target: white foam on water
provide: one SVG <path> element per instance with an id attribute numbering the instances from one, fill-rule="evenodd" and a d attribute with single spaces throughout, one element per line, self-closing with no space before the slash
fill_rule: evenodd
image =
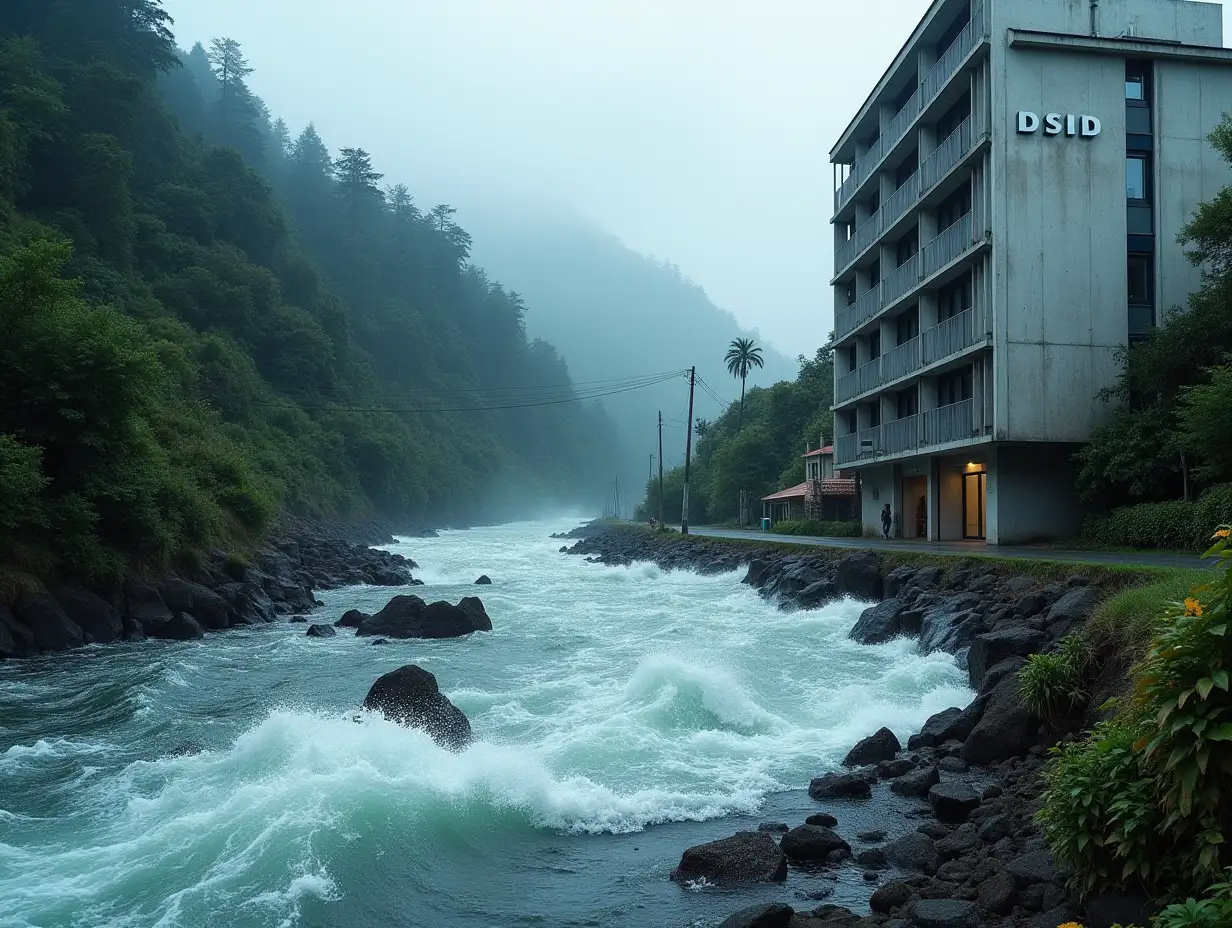
<path id="1" fill-rule="evenodd" d="M 836 767 L 851 743 L 885 725 L 905 740 L 932 712 L 971 701 L 964 674 L 948 654 L 920 655 L 908 640 L 865 648 L 847 638 L 864 605 L 843 601 L 812 612 L 782 612 L 739 583 L 739 574 L 702 576 L 641 563 L 614 568 L 556 554 L 561 542 L 546 536 L 568 522 L 453 532 L 389 546 L 425 565 L 415 573 L 430 585 L 412 590 L 351 589 L 324 593 L 324 622 L 355 606 L 370 612 L 403 591 L 433 599 L 432 584 L 467 585 L 487 573 L 494 585 L 447 593 L 482 596 L 496 630 L 457 641 L 395 642 L 381 649 L 346 634 L 324 644 L 303 638 L 302 626 L 267 627 L 261 645 L 217 635 L 137 688 L 137 727 L 121 732 L 100 731 L 88 742 L 45 736 L 0 751 L 0 778 L 29 783 L 41 762 L 78 763 L 77 805 L 54 814 L 8 804 L 0 819 L 0 895 L 9 911 L 0 926 L 85 925 L 195 927 L 212 918 L 225 925 L 299 925 L 304 907 L 339 897 L 338 865 L 382 838 L 538 828 L 578 834 L 634 832 L 654 824 L 755 812 L 769 793 L 804 787 L 810 777 Z M 345 687 L 352 708 L 378 674 L 411 661 L 426 666 L 471 721 L 479 740 L 463 753 L 444 752 L 425 735 L 330 701 L 334 690 Z M 241 669 L 296 691 L 295 707 L 262 706 L 251 716 L 226 716 L 226 687 Z M 208 749 L 179 753 L 186 732 L 161 735 L 185 711 L 198 711 L 216 736 Z M 67 692 L 83 683 L 69 673 L 55 685 Z M 77 831 L 56 828 L 72 815 Z"/>

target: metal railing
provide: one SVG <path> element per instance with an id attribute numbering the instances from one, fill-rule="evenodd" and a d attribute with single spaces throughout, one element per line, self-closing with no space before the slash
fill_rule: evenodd
<path id="1" fill-rule="evenodd" d="M 860 456 L 874 456 L 883 453 L 881 449 L 881 426 L 863 429 L 858 432 L 859 438 L 859 452 Z"/>
<path id="2" fill-rule="evenodd" d="M 878 210 L 854 231 L 851 237 L 837 249 L 835 260 L 836 272 L 844 270 L 870 245 L 880 236 L 882 229 L 881 221 L 883 212 Z"/>
<path id="3" fill-rule="evenodd" d="M 919 425 L 919 416 L 911 415 L 900 419 L 884 423 L 882 427 L 882 446 L 884 454 L 894 454 L 917 449 L 919 445 L 920 430 Z"/>
<path id="4" fill-rule="evenodd" d="M 920 338 L 916 336 L 888 351 L 882 357 L 881 383 L 887 383 L 909 374 L 921 367 L 920 356 Z"/>
<path id="5" fill-rule="evenodd" d="M 857 298 L 855 302 L 839 310 L 835 315 L 835 328 L 838 337 L 847 334 L 872 317 L 880 308 L 880 286 L 875 286 Z"/>
<path id="6" fill-rule="evenodd" d="M 960 256 L 975 243 L 972 234 L 972 214 L 967 213 L 937 236 L 924 247 L 923 276 L 927 277 L 938 271 Z"/>
<path id="7" fill-rule="evenodd" d="M 922 440 L 925 445 L 937 445 L 972 438 L 975 434 L 973 414 L 974 404 L 972 398 L 952 404 L 923 412 L 923 431 Z"/>
<path id="8" fill-rule="evenodd" d="M 889 305 L 916 286 L 921 278 L 921 270 L 920 253 L 918 251 L 883 279 L 881 287 L 882 307 Z"/>
<path id="9" fill-rule="evenodd" d="M 856 461 L 859 456 L 860 437 L 858 432 L 847 435 L 837 436 L 835 440 L 835 463 Z"/>
<path id="10" fill-rule="evenodd" d="M 920 175 L 917 170 L 891 195 L 880 211 L 883 215 L 882 227 L 887 228 L 901 217 L 916 202 L 920 194 Z"/>
<path id="11" fill-rule="evenodd" d="M 974 121 L 969 115 L 950 135 L 945 138 L 929 156 L 921 167 L 921 194 L 930 190 L 946 176 L 972 148 L 974 141 Z"/>
<path id="12" fill-rule="evenodd" d="M 974 48 L 988 36 L 988 25 L 983 4 L 972 11 L 971 19 L 931 69 L 911 97 L 866 152 L 852 163 L 849 176 L 835 193 L 835 211 L 849 202 L 867 178 L 875 174 L 882 160 L 894 147 L 918 117 L 939 95 Z"/>
<path id="13" fill-rule="evenodd" d="M 922 364 L 930 364 L 956 353 L 974 344 L 979 340 L 975 335 L 974 310 L 968 309 L 957 314 L 924 331 L 921 335 L 921 346 Z"/>

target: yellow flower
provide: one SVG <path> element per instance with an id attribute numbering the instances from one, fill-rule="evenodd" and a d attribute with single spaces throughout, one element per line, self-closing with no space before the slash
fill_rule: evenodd
<path id="1" fill-rule="evenodd" d="M 1079 923 L 1075 922 L 1067 922 L 1058 926 L 1058 928 L 1084 928 Z"/>
<path id="2" fill-rule="evenodd" d="M 1197 598 L 1189 597 L 1184 601 L 1185 609 L 1185 615 L 1190 616 L 1201 617 L 1203 613 L 1203 607 Z"/>
<path id="3" fill-rule="evenodd" d="M 1232 529 L 1226 528 L 1221 528 L 1214 533 L 1214 538 L 1223 539 L 1227 539 L 1231 533 L 1232 535 Z"/>

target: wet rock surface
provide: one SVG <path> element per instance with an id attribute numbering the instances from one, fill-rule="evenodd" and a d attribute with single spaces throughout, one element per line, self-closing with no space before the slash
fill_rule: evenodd
<path id="1" fill-rule="evenodd" d="M 443 747 L 458 751 L 469 745 L 472 739 L 471 727 L 466 716 L 441 693 L 435 676 L 415 665 L 407 665 L 382 676 L 373 684 L 363 702 L 363 708 L 382 712 L 387 719 L 409 727 L 422 729 Z"/>

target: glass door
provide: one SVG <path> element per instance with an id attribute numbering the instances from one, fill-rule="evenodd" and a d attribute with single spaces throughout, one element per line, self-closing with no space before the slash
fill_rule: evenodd
<path id="1" fill-rule="evenodd" d="M 982 540 L 986 539 L 986 515 L 985 511 L 986 493 L 986 472 L 963 474 L 964 538 Z"/>

